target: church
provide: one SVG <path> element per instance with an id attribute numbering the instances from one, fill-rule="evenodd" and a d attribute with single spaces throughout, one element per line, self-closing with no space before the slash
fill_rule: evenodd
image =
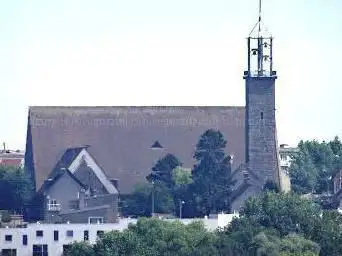
<path id="1" fill-rule="evenodd" d="M 277 183 L 282 191 L 288 191 L 290 187 L 289 180 L 286 174 L 282 172 L 279 166 L 279 158 L 275 112 L 275 82 L 277 78 L 276 72 L 273 68 L 273 37 L 261 34 L 261 15 L 247 40 L 247 69 L 242 73 L 245 81 L 246 101 L 245 106 L 196 106 L 192 107 L 178 106 L 96 106 L 92 107 L 62 106 L 38 106 L 30 107 L 28 113 L 27 137 L 26 144 L 25 165 L 34 182 L 36 191 L 40 190 L 52 178 L 50 174 L 65 153 L 73 149 L 85 148 L 91 157 L 103 180 L 112 182 L 120 194 L 128 194 L 132 192 L 134 185 L 145 180 L 157 160 L 169 153 L 175 155 L 183 164 L 187 168 L 192 168 L 194 164 L 193 154 L 199 138 L 206 130 L 211 129 L 219 130 L 224 136 L 227 143 L 226 154 L 231 156 L 235 180 L 237 180 L 236 194 L 232 206 L 233 210 L 238 210 L 249 196 L 257 195 L 264 187 L 266 181 L 271 180 Z"/>

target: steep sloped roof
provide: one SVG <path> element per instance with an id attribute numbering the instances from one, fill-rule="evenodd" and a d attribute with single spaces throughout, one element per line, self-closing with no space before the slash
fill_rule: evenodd
<path id="1" fill-rule="evenodd" d="M 150 171 L 156 160 L 168 153 L 172 153 L 184 163 L 184 167 L 190 167 L 194 164 L 193 155 L 198 138 L 208 129 L 217 129 L 221 131 L 227 141 L 226 153 L 234 155 L 234 168 L 245 161 L 245 132 L 244 128 L 245 112 L 245 107 L 53 107 L 49 107 L 30 107 L 29 110 L 25 164 L 33 171 L 37 190 L 40 187 L 67 148 L 89 145 L 87 150 L 93 157 L 109 178 L 119 179 L 119 186 L 121 193 L 129 193 L 137 182 L 144 181 L 146 176 Z M 159 149 L 150 149 L 157 140 L 163 147 Z"/>

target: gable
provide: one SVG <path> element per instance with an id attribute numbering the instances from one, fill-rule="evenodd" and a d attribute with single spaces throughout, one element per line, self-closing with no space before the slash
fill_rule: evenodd
<path id="1" fill-rule="evenodd" d="M 104 194 L 108 194 L 108 192 L 101 182 L 97 177 L 93 170 L 84 162 L 86 161 L 82 161 L 82 163 L 73 174 L 76 178 L 84 184 L 86 184 L 88 189 L 90 189 L 91 193 L 93 193 L 97 195 Z"/>
<path id="2" fill-rule="evenodd" d="M 50 199 L 58 200 L 56 201 L 62 206 L 62 210 L 65 210 L 69 208 L 69 204 L 71 200 L 75 200 L 78 198 L 78 194 L 83 187 L 66 171 L 59 178 L 55 180 L 51 186 L 46 187 L 46 188 L 44 192 Z"/>
<path id="3" fill-rule="evenodd" d="M 98 165 L 95 161 L 87 151 L 86 149 L 83 149 L 77 156 L 73 161 L 68 168 L 70 172 L 74 175 L 76 175 L 78 170 L 85 164 L 89 171 L 92 171 L 95 176 L 100 182 L 109 194 L 117 194 L 118 192 L 114 186 L 106 176 L 106 175 L 102 169 Z M 89 185 L 91 184 L 86 184 Z"/>
<path id="4" fill-rule="evenodd" d="M 90 145 L 87 151 L 96 159 L 96 163 L 104 170 L 109 179 L 118 179 L 120 192 L 125 193 L 131 192 L 134 185 L 139 182 L 145 181 L 145 177 L 150 173 L 152 167 L 158 159 L 169 153 L 174 154 L 188 169 L 194 165 L 193 155 L 199 136 L 209 129 L 216 129 L 221 131 L 227 141 L 226 153 L 234 156 L 233 169 L 245 161 L 245 132 L 244 128 L 245 114 L 245 107 L 30 107 L 28 124 L 25 163 L 33 173 L 37 188 L 39 188 L 63 153 L 67 148 L 85 145 Z M 151 149 L 151 145 L 156 141 L 162 145 L 162 149 Z"/>

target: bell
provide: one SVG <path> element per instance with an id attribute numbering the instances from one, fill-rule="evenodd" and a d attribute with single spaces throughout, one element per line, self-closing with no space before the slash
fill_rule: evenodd
<path id="1" fill-rule="evenodd" d="M 252 53 L 253 55 L 257 55 L 258 51 L 257 49 L 252 49 Z"/>

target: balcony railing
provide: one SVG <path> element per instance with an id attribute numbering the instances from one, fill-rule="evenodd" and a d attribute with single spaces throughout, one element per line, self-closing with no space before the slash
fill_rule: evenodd
<path id="1" fill-rule="evenodd" d="M 47 207 L 48 211 L 60 211 L 61 209 L 61 205 L 59 204 L 48 204 Z"/>

